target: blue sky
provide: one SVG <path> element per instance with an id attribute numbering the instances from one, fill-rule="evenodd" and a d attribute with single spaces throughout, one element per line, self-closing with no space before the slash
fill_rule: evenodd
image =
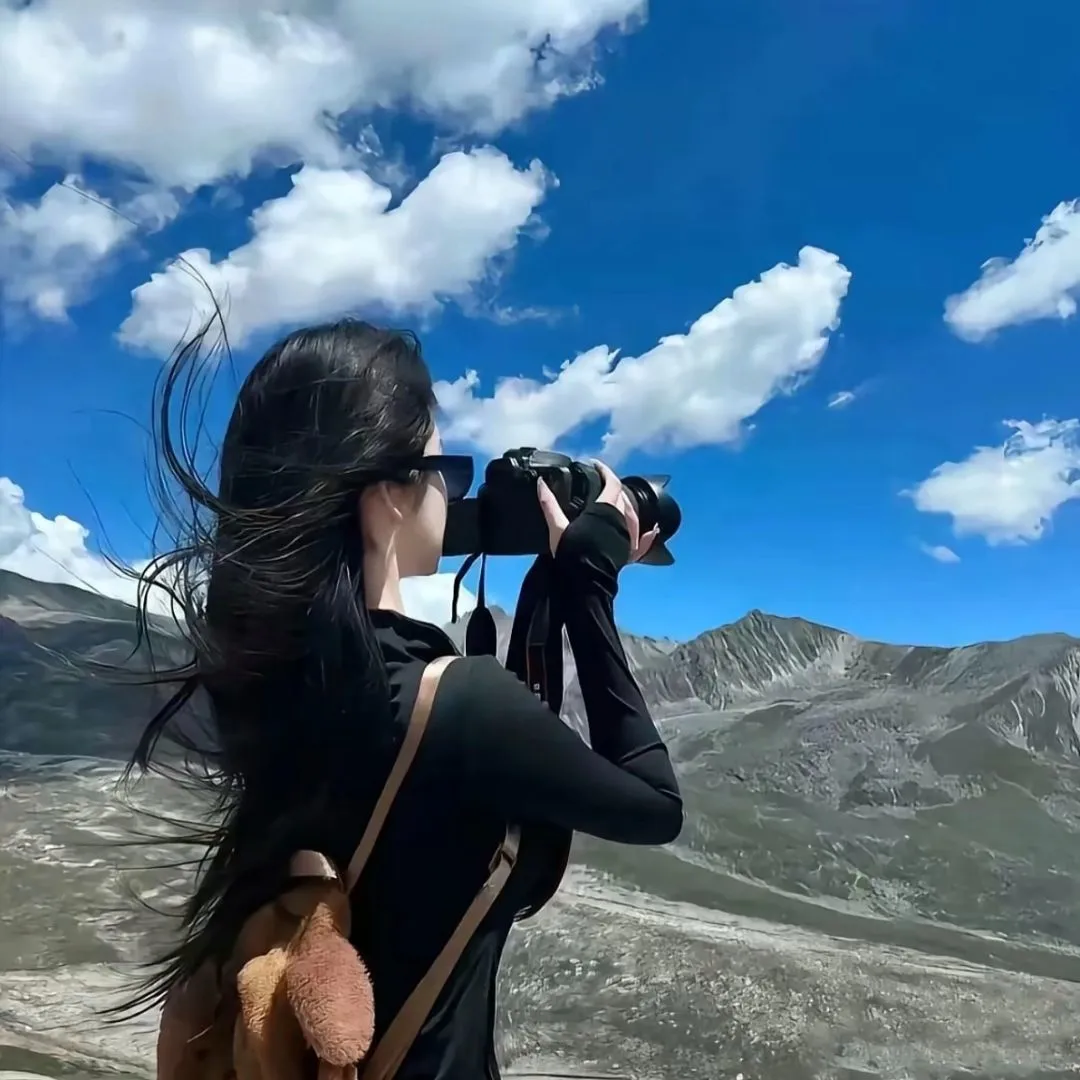
<path id="1" fill-rule="evenodd" d="M 839 303 L 837 328 L 805 331 L 828 345 L 794 389 L 781 379 L 741 415 L 742 437 L 717 421 L 691 445 L 676 417 L 647 445 L 634 445 L 635 405 L 596 406 L 561 444 L 591 450 L 618 428 L 622 471 L 669 471 L 685 514 L 673 568 L 629 570 L 618 607 L 621 624 L 634 631 L 685 638 L 756 608 L 814 619 L 879 639 L 950 644 L 1048 630 L 1079 632 L 1077 438 L 1080 326 L 1067 301 L 1080 290 L 1080 214 L 1066 204 L 1039 248 L 1022 254 L 1047 215 L 1080 195 L 1078 7 L 1060 2 L 962 4 L 928 0 L 689 2 L 642 9 L 634 0 L 581 1 L 595 86 L 566 88 L 591 62 L 571 39 L 555 103 L 518 99 L 512 123 L 491 106 L 396 103 L 347 111 L 343 143 L 364 130 L 363 167 L 405 203 L 446 152 L 492 145 L 515 167 L 500 174 L 509 207 L 502 225 L 485 222 L 491 259 L 434 282 L 456 298 L 435 305 L 368 286 L 340 294 L 345 307 L 418 328 L 435 377 L 450 382 L 475 369 L 482 398 L 506 375 L 534 378 L 599 345 L 639 358 L 781 263 L 797 266 L 804 245 L 835 255 L 851 276 Z M 144 495 L 143 439 L 129 417 L 144 422 L 160 360 L 140 345 L 170 332 L 179 300 L 158 302 L 162 329 L 115 337 L 134 307 L 131 293 L 179 252 L 206 246 L 217 262 L 252 237 L 251 212 L 289 194 L 299 160 L 334 166 L 315 141 L 246 166 L 176 164 L 161 131 L 74 139 L 71 118 L 0 109 L 0 142 L 19 151 L 7 167 L 6 330 L 0 362 L 0 473 L 20 488 L 37 531 L 6 559 L 0 516 L 0 564 L 53 574 L 26 546 L 59 542 L 47 519 L 70 516 L 128 560 L 145 558 L 152 517 Z M 141 194 L 140 226 L 94 263 L 89 242 L 56 250 L 20 216 L 65 175 L 128 212 Z M 751 318 L 737 339 L 706 342 L 702 367 L 671 376 L 676 401 L 702 391 L 727 407 L 763 333 Z M 236 361 L 242 370 L 277 331 L 251 303 L 238 309 L 252 328 Z M 0 59 L 38 40 L 0 4 Z M 512 604 L 521 564 L 492 566 L 495 595 Z M 444 224 L 451 239 L 423 259 L 447 258 L 464 245 L 455 218 Z M 911 493 L 949 461 L 963 467 L 923 490 L 922 513 Z M 50 307 L 49 273 L 66 289 L 65 319 Z M 461 403 L 461 431 L 493 414 Z M 61 19 L 67 5 L 36 2 L 26 12 Z M 994 256 L 1008 261 L 981 289 L 982 263 Z M 952 325 L 944 317 L 947 297 L 967 296 Z M 1026 422 L 1003 458 L 1007 420 Z M 321 256 L 307 248 L 305 278 L 319 277 Z M 549 180 L 518 180 L 536 158 Z M 215 402 L 218 425 L 229 408 L 227 384 Z M 634 26 L 611 26 L 610 12 L 635 15 Z M 709 350 L 735 350 L 722 365 Z"/>

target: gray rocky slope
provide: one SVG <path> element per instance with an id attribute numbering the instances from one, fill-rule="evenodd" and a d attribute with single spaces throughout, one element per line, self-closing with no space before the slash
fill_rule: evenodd
<path id="1" fill-rule="evenodd" d="M 500 1023 L 503 1060 L 518 1070 L 557 1067 L 634 1076 L 857 1077 L 1066 1076 L 1080 1063 L 1075 1017 L 1080 1003 L 1080 641 L 1058 634 L 952 649 L 879 645 L 814 623 L 754 613 L 682 645 L 626 636 L 627 650 L 647 699 L 660 720 L 683 784 L 688 820 L 680 842 L 663 849 L 628 849 L 581 838 L 568 884 L 556 902 L 511 939 Z M 8 1026 L 8 1045 L 55 1047 L 58 1022 L 82 1033 L 73 1042 L 139 1072 L 148 1046 L 135 1032 L 114 1038 L 87 1018 L 113 964 L 144 956 L 149 923 L 125 901 L 129 889 L 165 890 L 151 849 L 109 849 L 137 820 L 113 795 L 111 781 L 151 703 L 146 692 L 118 687 L 88 671 L 81 658 L 118 659 L 130 652 L 131 612 L 123 605 L 0 573 L 0 761 L 7 801 L 0 801 L 0 918 L 0 1027 Z M 180 807 L 180 794 L 152 784 L 146 790 L 155 809 Z M 571 664 L 566 716 L 584 729 Z M 509 620 L 498 615 L 504 643 Z"/>

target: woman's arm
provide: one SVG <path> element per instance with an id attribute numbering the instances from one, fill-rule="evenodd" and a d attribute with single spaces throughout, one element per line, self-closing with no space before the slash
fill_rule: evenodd
<path id="1" fill-rule="evenodd" d="M 555 554 L 555 587 L 575 660 L 593 748 L 615 763 L 625 764 L 632 758 L 647 758 L 638 764 L 654 776 L 667 775 L 673 790 L 677 790 L 668 755 L 630 668 L 615 623 L 613 606 L 618 587 L 618 574 L 630 557 L 630 537 L 622 514 L 611 504 L 594 503 L 565 530 Z"/>
<path id="2" fill-rule="evenodd" d="M 611 616 L 618 568 L 629 555 L 629 538 L 618 509 L 600 504 L 587 509 L 563 534 L 556 557 L 556 588 L 575 656 L 593 744 L 591 748 L 513 675 L 489 657 L 470 657 L 450 665 L 439 691 L 438 712 L 454 716 L 462 753 L 461 768 L 472 798 L 511 821 L 540 821 L 624 843 L 657 844 L 674 840 L 682 827 L 682 803 L 669 757 L 630 671 Z"/>
<path id="3" fill-rule="evenodd" d="M 675 839 L 682 827 L 682 805 L 673 771 L 655 728 L 648 744 L 618 762 L 593 749 L 492 657 L 472 657 L 457 661 L 447 670 L 439 690 L 439 710 L 457 714 L 455 724 L 459 729 L 462 774 L 470 799 L 512 822 L 544 822 L 617 842 L 636 844 L 663 844 Z"/>

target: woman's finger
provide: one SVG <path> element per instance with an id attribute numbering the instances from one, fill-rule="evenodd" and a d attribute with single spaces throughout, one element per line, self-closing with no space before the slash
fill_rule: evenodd
<path id="1" fill-rule="evenodd" d="M 559 539 L 569 524 L 569 520 L 552 491 L 543 480 L 538 478 L 537 483 L 537 494 L 542 513 L 548 526 L 550 544 L 550 548 L 553 554 L 557 546 Z"/>
<path id="2" fill-rule="evenodd" d="M 655 526 L 642 535 L 633 556 L 631 561 L 636 562 L 641 560 L 648 552 L 657 538 L 659 533 L 659 526 Z"/>
<path id="3" fill-rule="evenodd" d="M 542 478 L 537 481 L 537 492 L 540 505 L 546 521 L 553 528 L 565 529 L 569 523 L 568 519 L 554 494 Z"/>
<path id="4" fill-rule="evenodd" d="M 620 496 L 619 505 L 624 517 L 629 535 L 631 553 L 635 551 L 640 541 L 640 524 L 639 517 L 633 502 L 627 493 L 623 491 Z"/>
<path id="5" fill-rule="evenodd" d="M 616 474 L 603 462 L 596 460 L 594 464 L 601 477 L 603 484 L 602 489 L 596 501 L 614 505 L 618 505 L 618 499 L 623 489 L 622 483 Z"/>

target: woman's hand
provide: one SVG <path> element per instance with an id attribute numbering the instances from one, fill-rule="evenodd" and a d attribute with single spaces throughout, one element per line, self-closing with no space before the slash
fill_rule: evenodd
<path id="1" fill-rule="evenodd" d="M 605 464 L 596 460 L 595 465 L 603 479 L 603 487 L 596 501 L 614 506 L 623 516 L 630 538 L 630 562 L 638 561 L 647 553 L 658 535 L 659 527 L 655 526 L 642 535 L 638 516 L 632 501 L 616 474 Z M 548 527 L 550 552 L 554 555 L 569 521 L 554 495 L 542 479 L 538 479 L 537 488 L 540 505 Z"/>

